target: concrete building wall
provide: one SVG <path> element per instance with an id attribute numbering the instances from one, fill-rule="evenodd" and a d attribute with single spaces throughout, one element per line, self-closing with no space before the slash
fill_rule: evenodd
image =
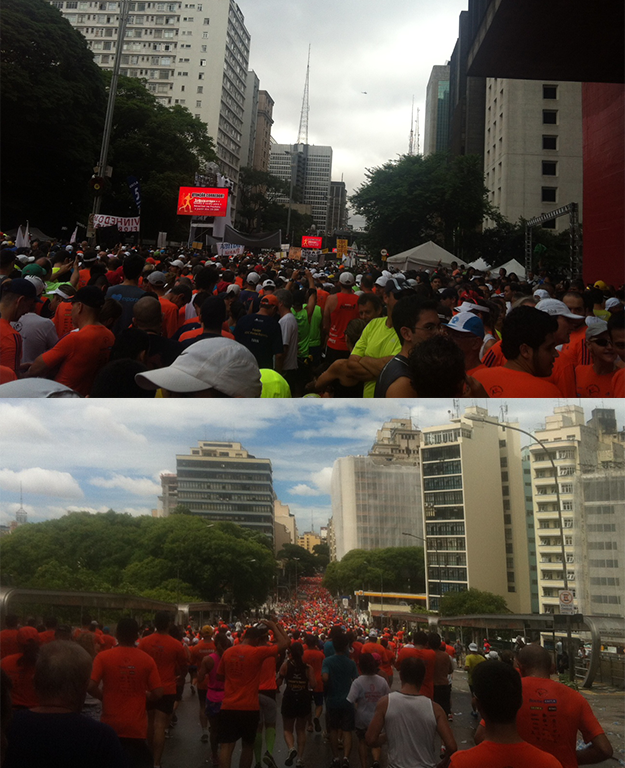
<path id="1" fill-rule="evenodd" d="M 253 168 L 256 170 L 269 171 L 269 165 L 271 142 L 271 128 L 273 124 L 273 113 L 274 101 L 266 90 L 260 90 L 259 94 L 257 114 L 256 132 L 253 159 Z"/>
<path id="2" fill-rule="evenodd" d="M 450 94 L 449 86 L 450 72 L 449 65 L 435 65 L 432 69 L 426 92 L 426 100 L 423 156 L 439 152 L 444 152 L 448 150 L 449 136 L 449 116 Z"/>
<path id="3" fill-rule="evenodd" d="M 289 505 L 284 504 L 274 497 L 274 554 L 277 554 L 285 544 L 295 544 L 297 540 L 297 530 L 295 517 L 290 511 Z"/>
<path id="4" fill-rule="evenodd" d="M 485 137 L 484 154 L 485 183 L 489 191 L 489 199 L 509 221 L 515 223 L 521 217 L 528 219 L 572 202 L 580 203 L 580 221 L 582 217 L 582 149 L 581 84 L 488 78 L 486 87 Z M 561 217 L 549 223 L 558 232 L 569 228 L 568 217 Z M 543 122 L 554 118 L 555 123 Z M 556 98 L 545 98 L 545 93 Z"/>
<path id="5" fill-rule="evenodd" d="M 244 114 L 243 119 L 241 153 L 241 167 L 253 168 L 257 123 L 259 96 L 259 78 L 253 70 L 248 71 L 247 79 Z"/>

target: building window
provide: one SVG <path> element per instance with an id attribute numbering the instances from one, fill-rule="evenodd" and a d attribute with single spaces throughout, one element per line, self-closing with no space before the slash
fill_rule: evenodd
<path id="1" fill-rule="evenodd" d="M 543 84 L 543 99 L 557 99 L 557 85 L 549 85 Z"/>
<path id="2" fill-rule="evenodd" d="M 558 114 L 557 110 L 543 110 L 543 124 L 557 124 L 557 114 Z"/>
<path id="3" fill-rule="evenodd" d="M 556 229 L 556 223 L 555 219 L 551 219 L 553 220 L 549 220 L 542 223 L 542 228 L 551 229 Z"/>
<path id="4" fill-rule="evenodd" d="M 203 92 L 203 86 L 197 86 L 197 92 L 198 94 L 202 94 Z"/>
<path id="5" fill-rule="evenodd" d="M 558 150 L 557 142 L 558 138 L 559 137 L 550 135 L 543 135 L 542 140 L 543 150 Z"/>
<path id="6" fill-rule="evenodd" d="M 201 80 L 205 79 L 204 78 L 204 73 L 202 72 L 201 71 L 198 75 L 198 79 Z"/>
<path id="7" fill-rule="evenodd" d="M 202 104 L 201 100 L 197 100 L 196 103 L 196 108 L 201 108 Z"/>
<path id="8" fill-rule="evenodd" d="M 209 25 L 210 23 L 210 18 L 204 18 L 203 24 L 205 25 Z"/>
<path id="9" fill-rule="evenodd" d="M 542 202 L 556 203 L 557 201 L 556 196 L 557 198 L 557 188 L 551 187 L 542 187 L 541 198 Z"/>
<path id="10" fill-rule="evenodd" d="M 553 161 L 542 161 L 542 175 L 548 175 L 553 176 L 557 175 L 557 163 Z"/>

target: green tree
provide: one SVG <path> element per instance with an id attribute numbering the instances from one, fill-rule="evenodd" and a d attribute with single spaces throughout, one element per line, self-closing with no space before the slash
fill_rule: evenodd
<path id="1" fill-rule="evenodd" d="M 313 546 L 312 550 L 317 559 L 317 567 L 319 570 L 324 569 L 327 567 L 330 561 L 330 550 L 328 544 L 322 543 Z"/>
<path id="2" fill-rule="evenodd" d="M 288 196 L 290 184 L 268 172 L 247 167 L 243 167 L 240 172 L 239 181 L 239 227 L 243 232 L 253 233 L 267 231 L 275 220 L 277 211 L 283 207 L 276 202 L 278 197 Z"/>
<path id="3" fill-rule="evenodd" d="M 350 551 L 338 562 L 330 563 L 324 575 L 323 584 L 332 594 L 351 594 L 358 590 L 381 591 L 393 591 L 419 593 L 424 591 L 425 583 L 423 549 L 419 547 L 395 547 L 373 550 L 354 549 Z"/>
<path id="4" fill-rule="evenodd" d="M 100 69 L 96 64 L 83 36 L 65 20 L 59 10 L 44 0 L 4 0 L 0 14 L 2 33 L 0 52 L 2 87 L 0 93 L 0 108 L 2 112 L 2 176 L 1 187 L 4 227 L 15 226 L 28 220 L 52 236 L 60 236 L 62 225 L 72 231 L 77 220 L 83 221 L 90 204 L 88 182 L 98 156 L 106 105 L 106 97 Z"/>
<path id="5" fill-rule="evenodd" d="M 441 601 L 441 615 L 448 616 L 494 614 L 503 614 L 510 613 L 504 598 L 491 592 L 471 588 L 462 592 L 449 592 L 444 595 Z"/>
<path id="6" fill-rule="evenodd" d="M 480 158 L 476 156 L 449 156 L 442 153 L 426 156 L 403 156 L 395 161 L 389 161 L 381 167 L 367 170 L 365 182 L 349 200 L 355 212 L 366 217 L 368 229 L 363 242 L 369 252 L 375 254 L 385 247 L 392 255 L 429 240 L 434 241 L 454 253 L 462 250 L 464 239 L 480 226 L 483 219 L 490 211 Z"/>
<path id="7" fill-rule="evenodd" d="M 293 544 L 285 544 L 277 555 L 277 560 L 282 561 L 285 571 L 285 575 L 289 578 L 294 578 L 296 572 L 298 577 L 315 575 L 319 566 L 316 556 L 301 546 Z"/>
<path id="8" fill-rule="evenodd" d="M 181 504 L 177 504 L 171 512 L 171 515 L 192 515 L 192 512 L 188 506 Z"/>
<path id="9" fill-rule="evenodd" d="M 141 80 L 120 76 L 117 90 L 109 158 L 108 162 L 113 168 L 112 184 L 102 201 L 102 210 L 114 215 L 137 215 L 134 198 L 127 184 L 128 175 L 140 180 L 142 198 L 141 219 L 142 235 L 155 238 L 158 231 L 167 231 L 171 239 L 186 237 L 188 230 L 188 218 L 176 216 L 179 186 L 194 186 L 194 174 L 206 163 L 217 159 L 213 140 L 208 134 L 206 124 L 196 118 L 185 108 L 179 105 L 168 107 L 162 104 L 149 92 Z M 108 87 L 112 73 L 104 71 L 102 75 Z"/>

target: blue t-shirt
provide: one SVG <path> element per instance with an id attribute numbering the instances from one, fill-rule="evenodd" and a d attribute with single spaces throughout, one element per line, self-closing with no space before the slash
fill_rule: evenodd
<path id="1" fill-rule="evenodd" d="M 335 654 L 324 659 L 322 666 L 322 674 L 328 673 L 329 679 L 325 689 L 326 693 L 326 704 L 327 708 L 332 709 L 343 708 L 352 706 L 347 700 L 348 695 L 353 681 L 358 677 L 358 671 L 355 663 L 345 654 Z"/>

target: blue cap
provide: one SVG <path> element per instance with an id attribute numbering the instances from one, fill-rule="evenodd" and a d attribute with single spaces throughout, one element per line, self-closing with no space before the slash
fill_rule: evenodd
<path id="1" fill-rule="evenodd" d="M 482 339 L 484 338 L 485 334 L 483 322 L 479 317 L 471 312 L 460 312 L 450 319 L 447 327 L 459 332 L 470 333 Z"/>

